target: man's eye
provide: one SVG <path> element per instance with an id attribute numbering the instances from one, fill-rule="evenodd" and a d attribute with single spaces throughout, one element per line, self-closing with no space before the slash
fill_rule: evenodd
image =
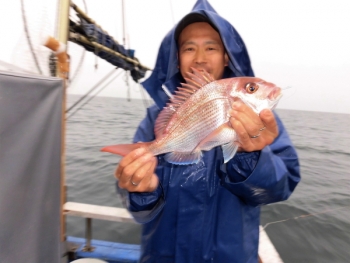
<path id="1" fill-rule="evenodd" d="M 182 48 L 182 51 L 185 52 L 193 51 L 194 49 L 191 47 L 185 47 L 187 48 Z"/>

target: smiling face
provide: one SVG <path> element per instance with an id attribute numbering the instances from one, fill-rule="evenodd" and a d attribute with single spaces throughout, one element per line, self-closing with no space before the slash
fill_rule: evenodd
<path id="1" fill-rule="evenodd" d="M 197 22 L 191 24 L 184 28 L 179 37 L 178 43 L 179 47 L 179 66 L 182 76 L 185 76 L 185 72 L 192 72 L 191 67 L 193 67 L 199 70 L 204 70 L 211 74 L 216 80 L 221 79 L 223 75 L 225 66 L 228 66 L 228 57 L 218 32 L 211 27 L 207 22 Z"/>

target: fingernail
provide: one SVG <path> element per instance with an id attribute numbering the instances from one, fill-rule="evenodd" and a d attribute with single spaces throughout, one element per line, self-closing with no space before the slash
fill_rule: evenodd
<path id="1" fill-rule="evenodd" d="M 262 112 L 265 117 L 270 117 L 272 113 L 270 110 L 266 109 L 265 108 Z"/>
<path id="2" fill-rule="evenodd" d="M 233 103 L 233 108 L 237 109 L 241 106 L 241 102 L 239 101 L 237 101 Z"/>
<path id="3" fill-rule="evenodd" d="M 233 117 L 235 115 L 235 111 L 233 110 L 229 110 L 228 113 L 230 117 Z"/>
<path id="4" fill-rule="evenodd" d="M 152 156 L 153 155 L 149 152 L 144 152 L 144 155 L 143 155 L 145 159 L 149 159 L 151 155 Z"/>
<path id="5" fill-rule="evenodd" d="M 142 155 L 145 151 L 145 148 L 141 147 L 139 149 L 138 147 L 135 151 L 135 154 L 138 156 Z"/>
<path id="6" fill-rule="evenodd" d="M 153 154 L 151 153 L 146 153 L 143 158 L 144 158 L 145 162 L 146 161 L 150 160 L 153 156 Z"/>

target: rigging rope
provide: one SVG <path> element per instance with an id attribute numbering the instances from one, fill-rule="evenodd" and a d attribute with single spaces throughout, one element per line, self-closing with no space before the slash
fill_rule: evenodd
<path id="1" fill-rule="evenodd" d="M 73 116 L 84 106 L 94 98 L 104 89 L 118 77 L 119 77 L 119 75 L 123 72 L 121 71 L 115 76 L 106 84 L 92 96 L 86 101 L 78 108 L 67 117 L 66 120 L 67 120 Z"/>
<path id="2" fill-rule="evenodd" d="M 66 112 L 67 113 L 73 109 L 78 104 L 83 100 L 94 90 L 100 85 L 115 72 L 118 68 L 115 68 L 103 78 L 93 87 L 82 97 L 76 102 L 67 109 Z"/>
<path id="3" fill-rule="evenodd" d="M 39 71 L 40 74 L 42 74 L 42 71 L 40 67 L 35 53 L 34 50 L 30 37 L 27 23 L 25 13 L 24 7 L 24 3 L 23 0 L 21 0 L 21 7 L 23 23 L 25 32 L 27 39 L 28 44 L 31 51 L 31 53 L 38 71 Z"/>
<path id="4" fill-rule="evenodd" d="M 175 21 L 173 9 L 172 4 L 172 0 L 169 0 L 170 8 L 172 17 L 172 21 L 175 26 Z"/>
<path id="5" fill-rule="evenodd" d="M 127 87 L 127 101 L 131 101 L 130 90 L 130 85 L 128 79 L 128 71 L 125 71 L 124 80 Z"/>
<path id="6" fill-rule="evenodd" d="M 143 86 L 139 83 L 138 82 L 142 98 L 143 103 L 145 107 L 146 110 L 149 106 L 151 106 L 149 102 L 147 102 L 148 100 L 147 101 L 146 96 L 144 92 L 145 92 Z"/>
<path id="7" fill-rule="evenodd" d="M 86 51 L 84 48 L 80 59 L 80 60 L 76 69 L 72 77 L 72 78 L 69 79 L 69 84 L 70 86 L 73 82 L 73 81 L 77 76 L 79 72 L 82 67 L 85 57 Z"/>

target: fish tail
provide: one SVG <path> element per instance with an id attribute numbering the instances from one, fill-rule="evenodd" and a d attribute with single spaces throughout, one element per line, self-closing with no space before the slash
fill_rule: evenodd
<path id="1" fill-rule="evenodd" d="M 147 147 L 150 143 L 135 143 L 133 144 L 123 144 L 111 145 L 103 147 L 100 151 L 104 152 L 108 152 L 114 154 L 116 154 L 121 156 L 125 156 L 135 149 L 143 147 Z"/>

